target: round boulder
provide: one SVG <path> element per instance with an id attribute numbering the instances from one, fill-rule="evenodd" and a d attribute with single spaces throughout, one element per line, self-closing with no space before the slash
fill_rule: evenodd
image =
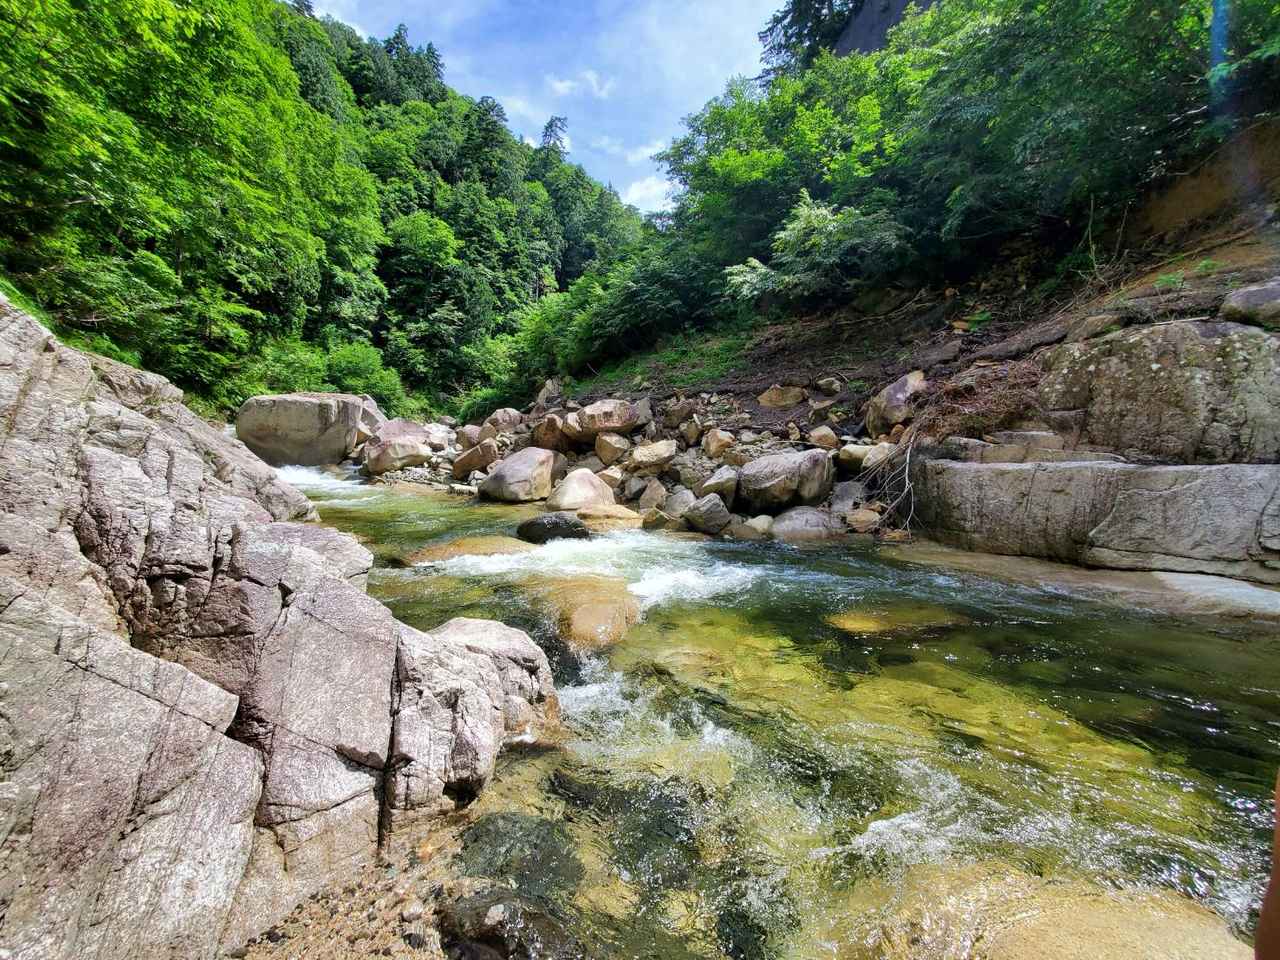
<path id="1" fill-rule="evenodd" d="M 590 470 L 585 468 L 580 468 L 572 471 L 557 485 L 547 501 L 547 509 L 554 511 L 572 511 L 590 506 L 611 505 L 615 503 L 614 491 Z"/>
<path id="2" fill-rule="evenodd" d="M 775 454 L 756 459 L 743 466 L 738 479 L 738 496 L 755 512 L 777 512 L 793 504 L 812 505 L 822 502 L 830 493 L 834 484 L 834 469 L 827 451 L 815 450 Z"/>
<path id="3" fill-rule="evenodd" d="M 563 471 L 564 457 L 558 454 L 538 447 L 527 447 L 499 462 L 480 486 L 479 493 L 482 498 L 507 502 L 525 502 L 545 499 L 550 496 L 555 479 Z"/>

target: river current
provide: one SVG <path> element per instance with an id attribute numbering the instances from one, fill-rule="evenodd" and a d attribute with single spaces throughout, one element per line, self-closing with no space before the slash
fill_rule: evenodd
<path id="1" fill-rule="evenodd" d="M 362 483 L 353 475 L 287 467 L 280 472 L 315 501 L 325 522 L 359 536 L 377 558 L 369 590 L 405 622 L 426 630 L 458 615 L 499 619 L 530 632 L 551 657 L 569 736 L 560 749 L 508 752 L 491 787 L 474 804 L 458 868 L 508 883 L 550 905 L 604 957 L 802 958 L 896 956 L 893 945 L 972 935 L 964 915 L 1051 896 L 1088 898 L 1095 890 L 1173 892 L 1213 910 L 1248 942 L 1266 875 L 1272 787 L 1280 757 L 1280 639 L 1237 636 L 1222 623 L 1181 621 L 943 567 L 887 558 L 869 543 L 814 549 L 680 538 L 636 531 L 548 544 L 530 552 L 403 565 L 411 551 L 464 536 L 507 534 L 532 511 Z M 583 578 L 620 578 L 643 607 L 643 619 L 612 649 L 581 658 L 569 652 L 522 583 Z"/>

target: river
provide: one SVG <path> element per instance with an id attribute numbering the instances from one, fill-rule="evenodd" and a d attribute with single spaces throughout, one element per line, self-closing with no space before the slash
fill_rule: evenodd
<path id="1" fill-rule="evenodd" d="M 496 618 L 530 632 L 551 657 L 569 736 L 562 748 L 506 754 L 493 785 L 474 803 L 458 866 L 462 871 L 506 881 L 550 904 L 601 957 L 855 958 L 927 954 L 920 944 L 982 936 L 990 915 L 1087 900 L 1099 891 L 1174 891 L 1218 913 L 1247 942 L 1266 875 L 1272 787 L 1280 756 L 1280 642 L 1236 636 L 1222 624 L 1179 621 L 957 570 L 885 558 L 874 545 L 855 543 L 817 549 L 679 538 L 636 531 L 548 544 L 526 554 L 460 557 L 419 567 L 402 565 L 410 551 L 465 535 L 508 533 L 531 511 L 360 483 L 354 476 L 287 467 L 282 473 L 314 499 L 325 522 L 357 535 L 376 555 L 369 591 L 409 624 L 427 630 L 457 615 Z M 643 606 L 643 618 L 614 649 L 581 659 L 568 652 L 521 586 L 534 578 L 620 577 Z"/>

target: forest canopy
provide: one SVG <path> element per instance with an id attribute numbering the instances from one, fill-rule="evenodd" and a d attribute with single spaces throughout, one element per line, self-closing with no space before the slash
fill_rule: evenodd
<path id="1" fill-rule="evenodd" d="M 79 343 L 163 373 L 224 411 L 254 392 L 308 388 L 370 391 L 394 411 L 460 406 L 464 412 L 528 399 L 545 376 L 581 376 L 675 332 L 769 312 L 779 316 L 840 305 L 875 285 L 941 284 L 984 268 L 1015 238 L 1040 244 L 1049 256 L 1077 257 L 1087 233 L 1118 222 L 1149 187 L 1193 166 L 1235 131 L 1275 112 L 1280 94 L 1280 3 L 1275 0 L 948 0 L 910 11 L 879 51 L 836 58 L 828 49 L 857 3 L 789 0 L 764 28 L 766 74 L 729 80 L 723 93 L 692 114 L 659 159 L 676 190 L 673 210 L 645 221 L 565 156 L 565 118 L 553 116 L 536 146 L 513 136 L 499 102 L 453 92 L 434 46 L 416 46 L 402 28 L 381 42 L 277 0 L 117 0 L 109 4 L 0 2 L 0 209 L 0 270 Z"/>

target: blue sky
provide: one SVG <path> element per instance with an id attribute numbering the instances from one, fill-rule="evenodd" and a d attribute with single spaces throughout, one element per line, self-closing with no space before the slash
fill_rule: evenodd
<path id="1" fill-rule="evenodd" d="M 663 207 L 669 188 L 650 156 L 680 131 L 680 120 L 720 92 L 731 75 L 760 73 L 758 32 L 782 0 L 579 0 L 568 2 L 493 0 L 437 0 L 417 3 L 386 0 L 314 0 L 315 12 L 334 16 L 366 34 L 384 38 L 404 21 L 414 44 L 435 43 L 445 59 L 447 83 L 473 97 L 492 95 L 504 105 L 512 128 L 520 135 L 536 138 L 549 115 L 568 116 L 571 157 L 599 180 L 612 182 L 624 199 L 647 212 Z"/>

